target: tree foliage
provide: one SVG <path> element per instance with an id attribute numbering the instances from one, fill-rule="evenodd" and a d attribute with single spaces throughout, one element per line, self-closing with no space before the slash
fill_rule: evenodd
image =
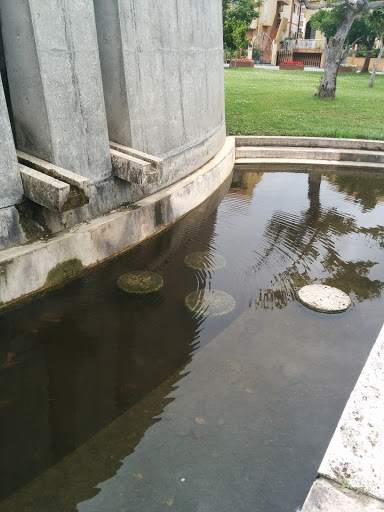
<path id="1" fill-rule="evenodd" d="M 237 21 L 233 18 L 229 18 L 224 24 L 223 31 L 224 47 L 230 50 L 237 50 L 246 47 L 248 44 L 248 40 L 246 35 L 247 29 L 247 24 L 243 21 Z"/>
<path id="2" fill-rule="evenodd" d="M 306 8 L 310 10 L 316 10 L 325 8 L 334 10 L 339 9 L 337 17 L 335 17 L 336 25 L 336 29 L 333 37 L 331 38 L 326 56 L 324 68 L 324 73 L 319 86 L 317 96 L 321 98 L 326 98 L 335 99 L 337 75 L 347 44 L 348 37 L 351 37 L 350 32 L 353 24 L 357 18 L 364 18 L 366 13 L 378 9 L 384 8 L 384 0 L 334 0 L 326 1 L 320 4 L 310 4 L 309 0 L 303 0 Z M 322 15 L 322 21 L 330 20 L 326 15 Z M 328 24 L 327 30 L 331 30 Z"/>
<path id="3" fill-rule="evenodd" d="M 223 25 L 224 47 L 230 50 L 237 50 L 245 47 L 249 44 L 246 35 L 246 31 L 252 20 L 258 16 L 258 14 L 255 9 L 261 4 L 252 0 L 233 0 L 232 2 L 229 0 L 222 0 L 223 16 Z"/>
<path id="4" fill-rule="evenodd" d="M 336 33 L 337 28 L 342 18 L 343 12 L 342 7 L 337 7 L 330 10 L 321 9 L 314 14 L 310 19 L 311 27 L 321 31 L 327 39 L 328 42 Z"/>
<path id="5" fill-rule="evenodd" d="M 312 16 L 310 22 L 312 27 L 318 29 L 324 34 L 328 41 L 332 39 L 335 35 L 344 15 L 345 7 L 340 6 L 329 10 L 321 9 Z M 376 38 L 376 34 L 368 21 L 371 16 L 369 12 L 365 12 L 361 17 L 355 19 L 347 35 L 344 46 L 347 47 L 355 43 L 364 43 L 368 48 L 372 45 Z"/>

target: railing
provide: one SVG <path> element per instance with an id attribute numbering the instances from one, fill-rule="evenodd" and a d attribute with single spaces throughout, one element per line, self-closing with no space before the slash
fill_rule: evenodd
<path id="1" fill-rule="evenodd" d="M 321 53 L 301 53 L 299 49 L 288 50 L 284 49 L 280 49 L 277 53 L 277 57 L 276 66 L 285 61 L 302 61 L 305 67 L 320 67 L 321 63 Z"/>
<path id="2" fill-rule="evenodd" d="M 296 40 L 285 40 L 282 44 L 286 50 L 292 51 L 298 49 L 312 49 L 310 50 L 318 49 L 322 50 L 325 49 L 325 42 L 323 39 L 319 40 L 315 39 L 298 39 Z"/>

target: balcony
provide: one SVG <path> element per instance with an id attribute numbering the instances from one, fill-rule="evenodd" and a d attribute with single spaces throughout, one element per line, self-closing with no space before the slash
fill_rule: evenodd
<path id="1" fill-rule="evenodd" d="M 307 50 L 324 50 L 326 44 L 324 39 L 299 39 L 295 40 L 285 40 L 283 44 L 285 49 L 289 51 L 300 49 Z"/>

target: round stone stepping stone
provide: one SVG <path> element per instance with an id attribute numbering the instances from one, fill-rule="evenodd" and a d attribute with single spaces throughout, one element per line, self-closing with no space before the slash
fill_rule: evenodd
<path id="1" fill-rule="evenodd" d="M 336 288 L 325 285 L 315 284 L 305 286 L 299 290 L 298 295 L 299 300 L 306 306 L 309 308 L 319 312 L 330 313 L 335 313 L 347 310 L 352 304 L 350 297 L 342 291 Z"/>
<path id="2" fill-rule="evenodd" d="M 147 271 L 133 271 L 119 277 L 117 284 L 118 287 L 125 292 L 131 294 L 146 294 L 150 293 L 155 292 L 161 289 L 164 283 L 162 277 L 158 274 L 153 272 Z"/>
<path id="3" fill-rule="evenodd" d="M 190 254 L 185 257 L 184 261 L 187 266 L 195 270 L 216 270 L 222 268 L 226 265 L 226 261 L 224 257 L 219 254 L 212 255 L 207 252 L 203 251 L 199 251 Z"/>
<path id="4" fill-rule="evenodd" d="M 235 306 L 235 299 L 230 295 L 225 292 L 216 290 L 212 291 L 206 291 L 191 292 L 186 298 L 185 303 L 188 309 L 192 312 L 198 313 L 205 316 L 222 316 L 231 312 Z"/>

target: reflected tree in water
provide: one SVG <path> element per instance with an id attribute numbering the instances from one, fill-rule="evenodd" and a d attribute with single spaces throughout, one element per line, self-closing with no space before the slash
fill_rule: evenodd
<path id="1" fill-rule="evenodd" d="M 296 291 L 303 286 L 317 281 L 340 288 L 348 294 L 354 294 L 358 302 L 380 297 L 383 289 L 384 283 L 378 280 L 372 280 L 369 276 L 370 271 L 377 262 L 367 261 L 343 261 L 335 247 L 335 241 L 347 235 L 354 234 L 367 236 L 382 248 L 384 244 L 384 231 L 379 228 L 360 228 L 353 217 L 340 214 L 335 208 L 324 209 L 321 205 L 320 197 L 321 173 L 308 173 L 308 193 L 309 207 L 296 216 L 288 216 L 285 212 L 275 211 L 265 230 L 265 238 L 269 242 L 257 264 L 248 269 L 248 275 L 253 275 L 262 268 L 269 265 L 269 257 L 277 251 L 288 265 L 283 271 L 276 274 L 267 289 L 261 290 L 258 298 L 255 302 L 255 307 L 266 309 L 283 308 L 295 298 Z M 376 180 L 370 180 L 366 183 L 360 178 L 363 183 L 359 188 L 362 198 L 364 190 L 365 205 L 361 206 L 367 210 L 371 200 L 375 196 L 375 205 L 378 188 Z M 352 178 L 349 190 L 356 189 L 355 180 Z M 347 179 L 341 182 L 347 187 Z"/>
<path id="2" fill-rule="evenodd" d="M 374 209 L 378 203 L 378 199 L 384 197 L 384 180 L 382 176 L 376 174 L 364 177 L 364 178 L 354 175 L 336 174 L 326 175 L 326 179 L 340 191 L 345 193 L 350 196 L 354 197 L 356 202 L 360 203 L 363 211 L 368 211 Z"/>

